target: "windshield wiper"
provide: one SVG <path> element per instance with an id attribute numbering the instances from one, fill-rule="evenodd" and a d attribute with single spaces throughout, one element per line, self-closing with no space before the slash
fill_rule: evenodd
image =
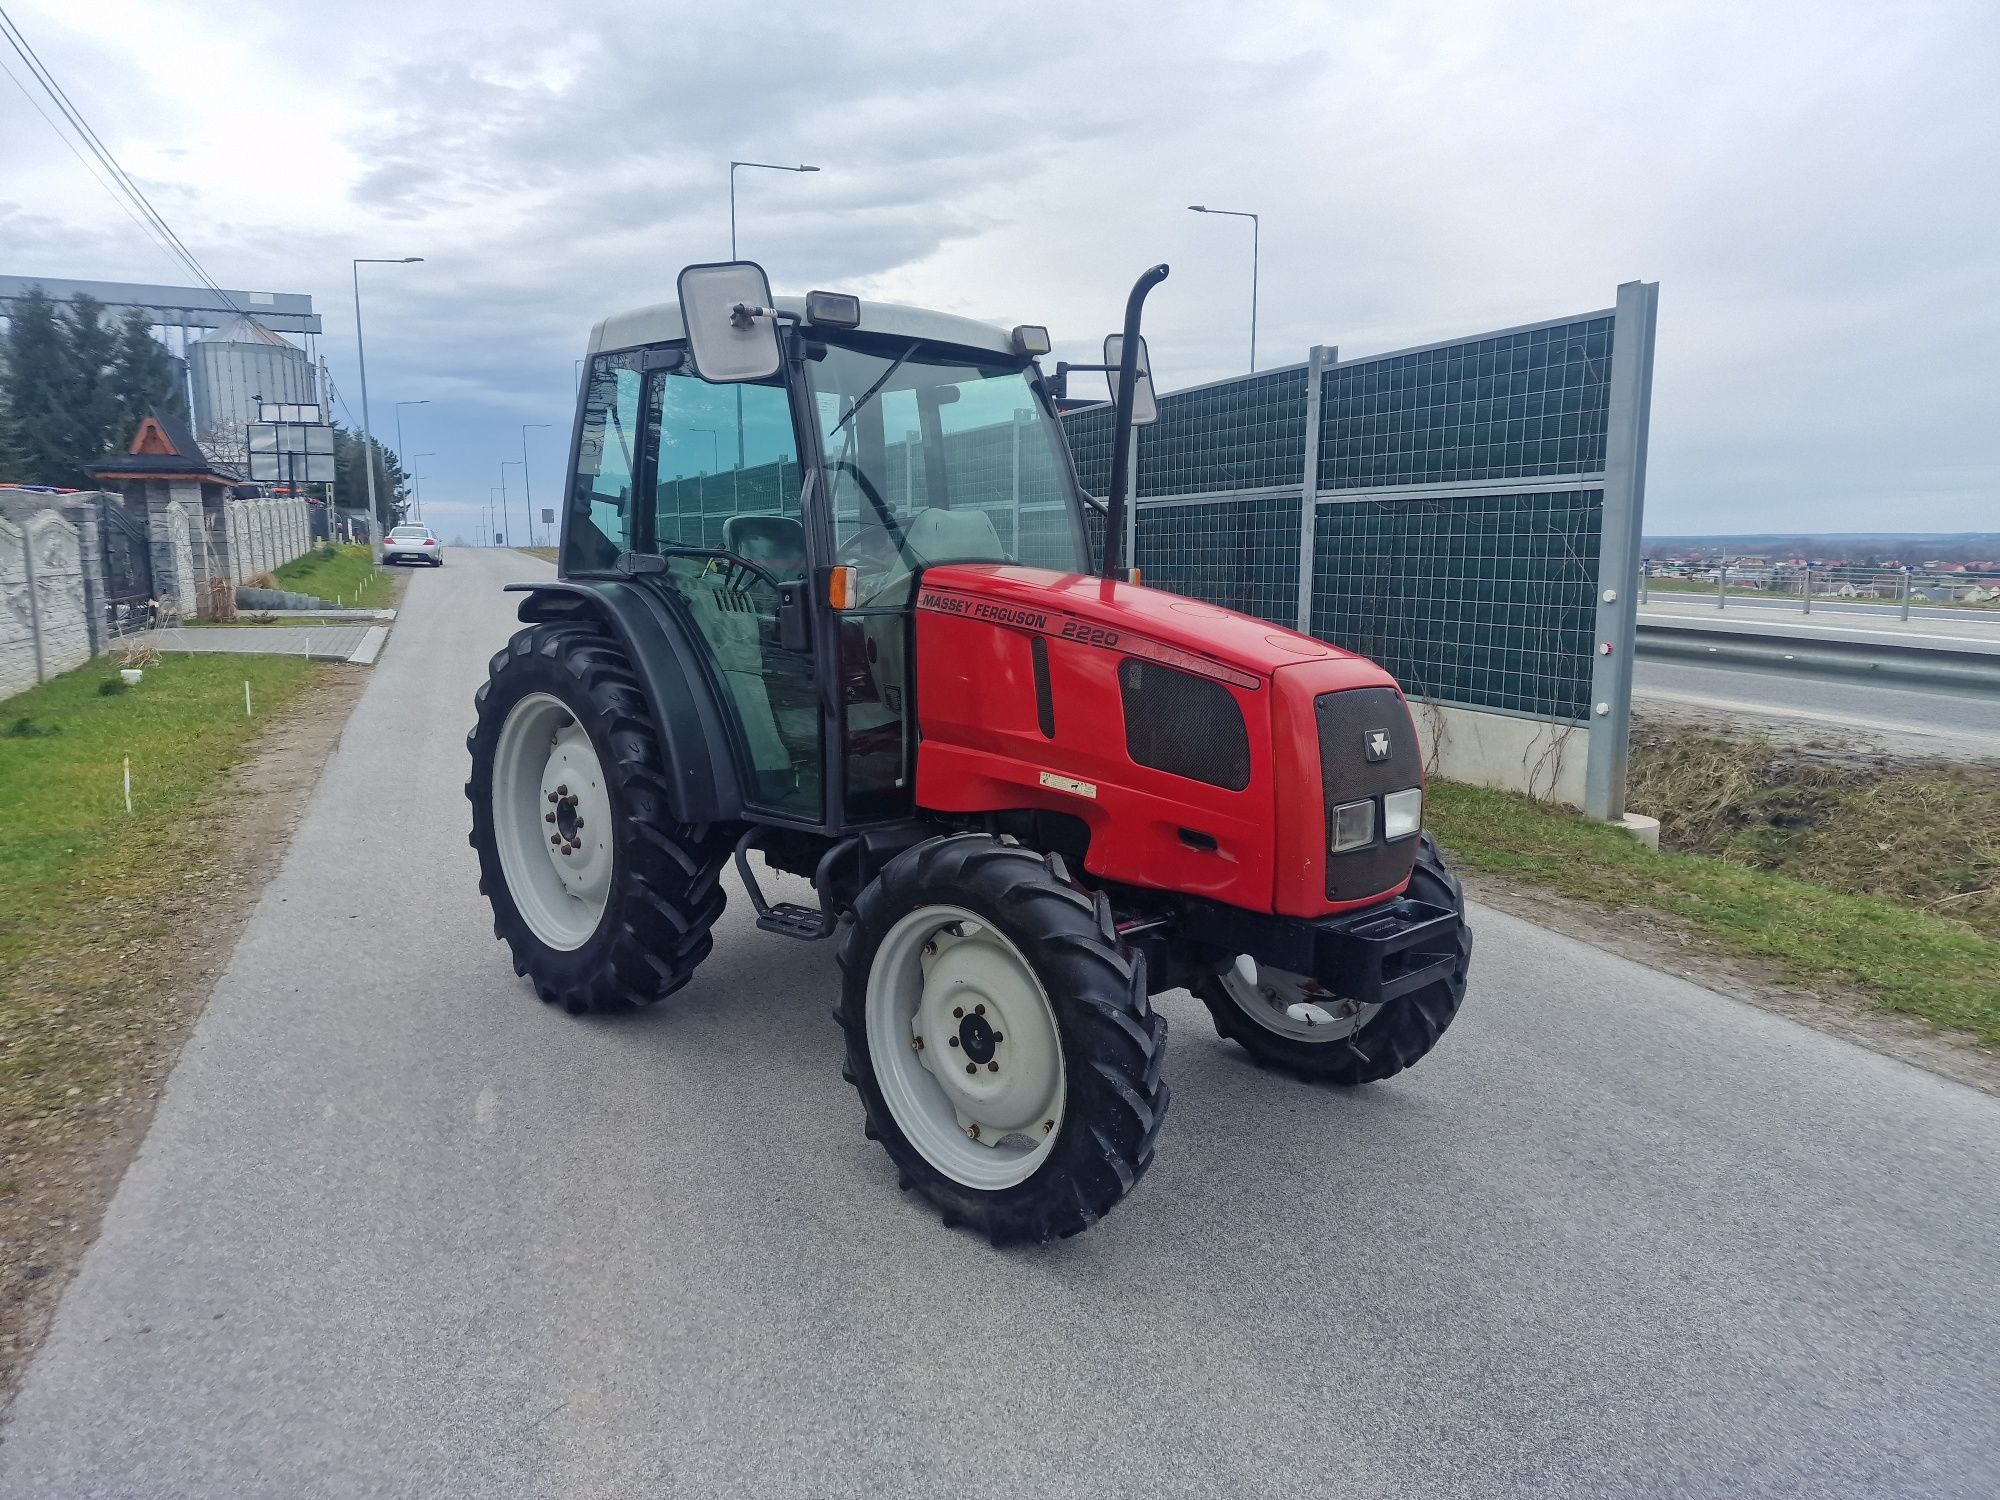
<path id="1" fill-rule="evenodd" d="M 901 367 L 921 347 L 921 341 L 913 341 L 897 359 L 859 397 L 829 433 L 829 437 L 839 434 L 865 405 L 876 396 Z"/>

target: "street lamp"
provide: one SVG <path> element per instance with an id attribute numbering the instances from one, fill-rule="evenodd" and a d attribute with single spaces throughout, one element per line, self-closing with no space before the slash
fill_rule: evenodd
<path id="1" fill-rule="evenodd" d="M 363 409 L 362 416 L 363 453 L 370 522 L 372 527 L 377 515 L 377 502 L 375 478 L 375 457 L 371 434 L 358 273 L 359 264 L 404 264 L 421 263 L 423 257 L 398 258 L 353 258 L 351 265 L 354 293 L 357 345 L 357 356 Z"/>
<path id="2" fill-rule="evenodd" d="M 421 520 L 421 490 L 420 481 L 423 476 L 412 473 L 411 477 L 415 486 L 413 498 L 415 503 L 417 520 Z M 435 452 L 427 452 L 412 455 L 410 460 L 413 464 L 422 457 L 436 456 Z"/>
<path id="3" fill-rule="evenodd" d="M 735 172 L 740 168 L 750 168 L 799 173 L 816 173 L 821 170 L 817 165 L 790 165 L 732 160 L 729 164 L 729 184 L 731 259 L 737 259 L 736 206 Z"/>
<path id="4" fill-rule="evenodd" d="M 520 464 L 525 467 L 524 460 L 510 460 L 500 460 L 501 530 L 504 535 L 510 524 L 508 517 L 509 498 L 505 487 L 505 467 Z"/>
<path id="5" fill-rule="evenodd" d="M 535 520 L 533 511 L 531 482 L 528 461 L 527 432 L 532 428 L 549 428 L 552 424 L 546 423 L 530 423 L 522 426 L 523 457 L 521 462 L 524 472 L 524 488 L 528 513 L 528 533 L 532 545 L 534 541 L 534 528 Z"/>
<path id="6" fill-rule="evenodd" d="M 401 431 L 401 409 L 406 406 L 421 404 L 429 404 L 429 397 L 416 400 L 410 400 L 393 403 L 397 434 L 396 455 L 400 466 L 404 459 L 404 444 Z"/>
<path id="7" fill-rule="evenodd" d="M 729 167 L 730 259 L 737 260 L 736 197 L 735 172 L 742 167 L 797 173 L 816 173 L 821 170 L 817 165 L 800 164 L 796 166 L 731 160 Z M 735 390 L 736 429 L 738 441 L 738 471 L 745 466 L 745 436 L 743 418 L 743 395 L 740 383 Z"/>
<path id="8" fill-rule="evenodd" d="M 1258 283 L 1258 267 L 1260 252 L 1260 219 L 1257 213 L 1211 208 L 1201 205 L 1188 205 L 1189 210 L 1199 213 L 1249 218 L 1253 225 L 1253 255 L 1250 348 L 1250 370 L 1253 374 L 1256 369 L 1256 350 Z"/>

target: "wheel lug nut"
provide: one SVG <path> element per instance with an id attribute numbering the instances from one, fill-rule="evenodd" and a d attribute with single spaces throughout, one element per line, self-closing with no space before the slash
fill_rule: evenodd
<path id="1" fill-rule="evenodd" d="M 976 1140 L 980 1138 L 981 1131 L 979 1125 L 973 1123 L 968 1129 L 968 1133 L 971 1138 Z"/>
<path id="2" fill-rule="evenodd" d="M 975 1014 L 983 1016 L 986 1008 L 983 1004 L 979 1004 L 974 1007 Z"/>
<path id="3" fill-rule="evenodd" d="M 962 1007 L 955 1007 L 953 1011 L 954 1018 L 963 1018 L 965 1013 Z"/>
<path id="4" fill-rule="evenodd" d="M 575 824 L 576 828 L 581 829 L 585 826 L 584 820 L 580 817 L 577 817 Z"/>
<path id="5" fill-rule="evenodd" d="M 574 851 L 574 846 L 565 845 L 562 851 L 565 857 L 572 855 Z"/>
<path id="6" fill-rule="evenodd" d="M 989 1072 L 995 1072 L 999 1071 L 999 1064 L 995 1061 L 991 1061 L 987 1065 Z"/>
<path id="7" fill-rule="evenodd" d="M 948 1039 L 948 1045 L 955 1048 L 960 1046 L 960 1041 L 958 1037 L 953 1036 Z"/>
<path id="8" fill-rule="evenodd" d="M 556 822 L 556 813 L 548 813 L 544 815 L 546 822 L 552 824 Z"/>
<path id="9" fill-rule="evenodd" d="M 551 845 L 560 845 L 561 841 L 560 834 L 551 835 Z"/>
<path id="10" fill-rule="evenodd" d="M 996 1045 L 1004 1042 L 1004 1035 L 996 1031 L 993 1035 L 992 1040 Z"/>
<path id="11" fill-rule="evenodd" d="M 1054 1125 L 1053 1119 L 1045 1120 L 1042 1128 L 1046 1134 L 1052 1132 Z"/>
<path id="12" fill-rule="evenodd" d="M 556 793 L 551 792 L 547 794 L 546 800 L 552 804 L 558 802 L 558 797 Z"/>
<path id="13" fill-rule="evenodd" d="M 558 796 L 567 797 L 569 794 L 569 790 L 566 785 L 558 785 L 557 792 Z"/>
<path id="14" fill-rule="evenodd" d="M 912 1037 L 911 1043 L 913 1051 L 920 1052 L 924 1050 L 925 1043 L 923 1037 Z"/>
<path id="15" fill-rule="evenodd" d="M 933 956 L 937 951 L 936 941 L 932 940 L 925 943 L 923 949 L 924 956 Z"/>
<path id="16" fill-rule="evenodd" d="M 966 1070 L 969 1074 L 973 1074 L 977 1072 L 978 1068 L 978 1064 L 969 1062 L 966 1066 Z"/>

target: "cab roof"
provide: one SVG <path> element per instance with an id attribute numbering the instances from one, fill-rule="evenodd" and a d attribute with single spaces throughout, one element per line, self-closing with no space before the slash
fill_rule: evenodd
<path id="1" fill-rule="evenodd" d="M 896 336 L 1010 356 L 1015 354 L 1010 330 L 958 315 L 892 303 L 860 300 L 861 318 L 858 331 Z M 678 302 L 668 301 L 614 315 L 599 322 L 592 331 L 589 354 L 681 339 L 685 332 Z M 805 317 L 805 298 L 781 296 L 774 298 L 778 309 Z"/>

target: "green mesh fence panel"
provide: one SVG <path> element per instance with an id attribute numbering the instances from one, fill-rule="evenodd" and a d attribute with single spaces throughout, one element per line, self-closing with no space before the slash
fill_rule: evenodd
<path id="1" fill-rule="evenodd" d="M 1600 489 L 1322 503 L 1317 510 L 1313 634 L 1373 659 L 1394 675 L 1409 696 L 1572 721 L 1587 717 L 1602 498 Z"/>
<path id="2" fill-rule="evenodd" d="M 1613 319 L 1605 316 L 1370 360 L 1334 365 L 1323 374 L 1318 482 L 1323 492 L 1343 489 L 1595 473 L 1604 469 Z"/>
<path id="3" fill-rule="evenodd" d="M 1137 512 L 1135 560 L 1149 585 L 1291 626 L 1297 620 L 1300 531 L 1300 495 L 1295 494 L 1187 504 L 1141 502 Z"/>

